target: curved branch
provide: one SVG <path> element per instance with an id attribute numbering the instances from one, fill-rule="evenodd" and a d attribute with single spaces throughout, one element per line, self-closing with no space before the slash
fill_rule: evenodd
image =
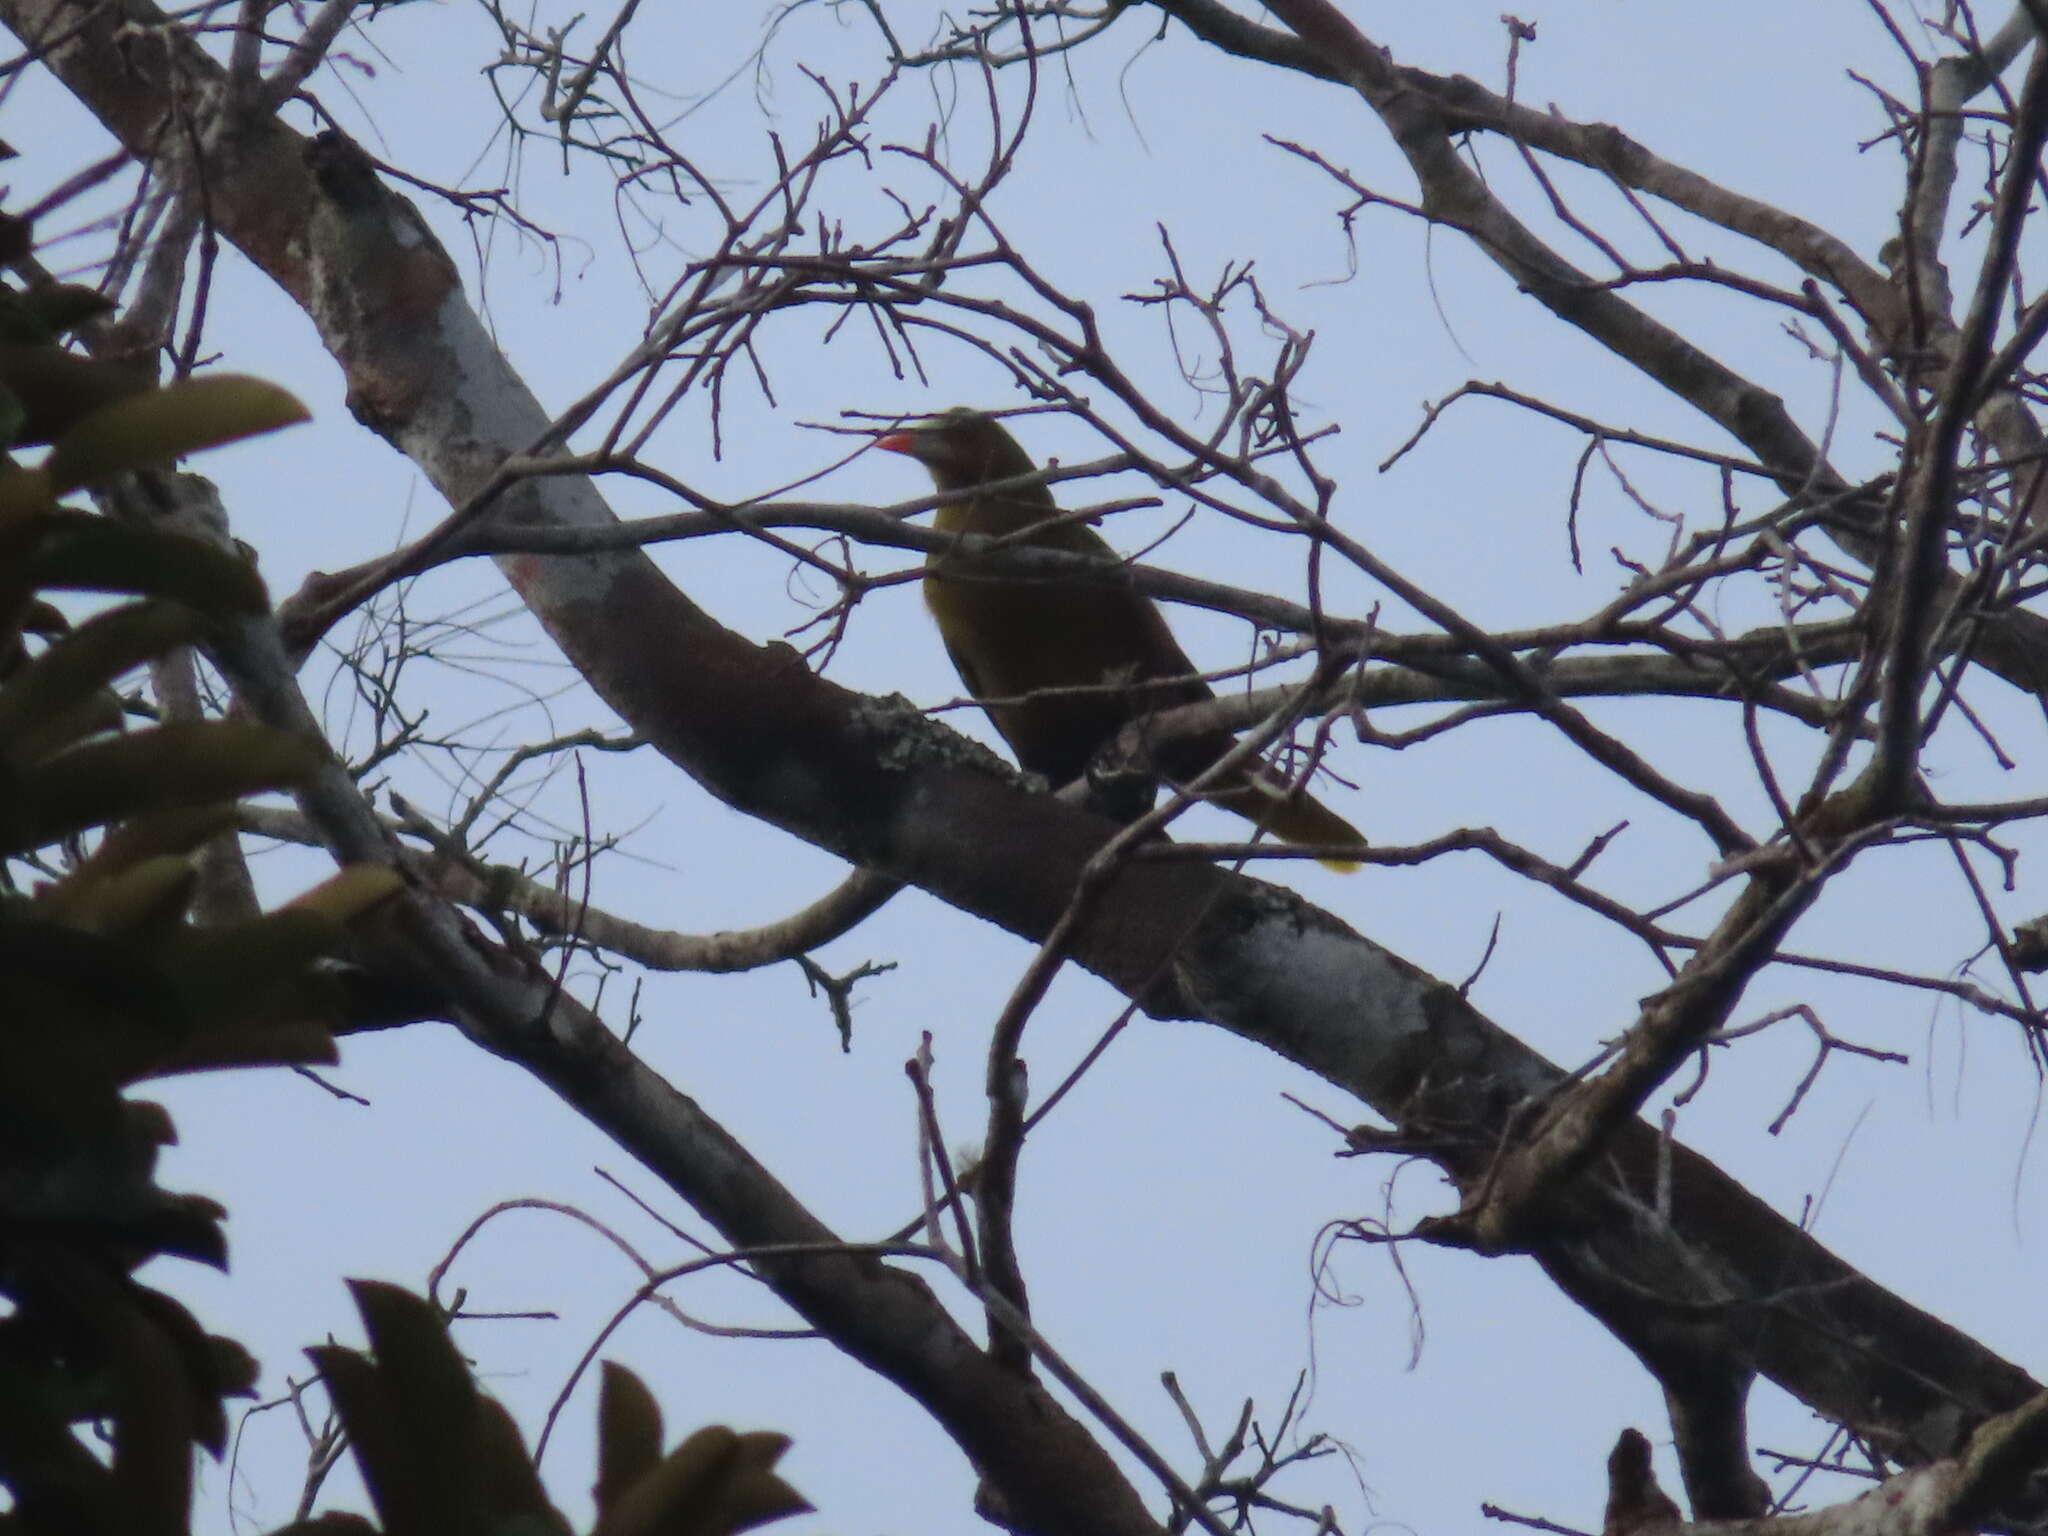
<path id="1" fill-rule="evenodd" d="M 569 936 L 653 971 L 723 974 L 755 969 L 797 958 L 851 931 L 892 897 L 900 886 L 868 871 L 856 869 L 827 894 L 787 917 L 750 929 L 691 934 L 647 926 L 587 904 L 509 866 L 461 861 L 400 845 L 397 859 L 414 877 L 451 902 L 483 912 L 518 915 L 544 934 Z M 300 812 L 253 804 L 239 807 L 238 822 L 244 830 L 266 838 L 320 848 L 326 844 L 315 824 Z M 394 839 L 404 828 L 386 822 L 387 831 Z"/>
<path id="2" fill-rule="evenodd" d="M 787 646 L 756 646 L 714 622 L 640 554 L 577 557 L 505 556 L 504 572 L 598 693 L 649 742 L 727 803 L 1025 936 L 1049 935 L 1111 825 L 984 772 L 954 738 L 898 705 L 852 694 L 810 673 Z M 1892 1453 L 1917 1461 L 1945 1454 L 1963 1426 L 2029 1400 L 2039 1390 L 2017 1367 L 1869 1281 L 1712 1166 L 1631 1120 L 1619 1127 L 1600 1166 L 1558 1195 L 1566 1218 L 1529 1240 L 1555 1282 L 1648 1359 L 1741 1358 Z M 1448 987 L 1283 892 L 1200 866 L 1135 862 L 1114 876 L 1070 954 L 1155 1013 L 1187 1012 L 1284 1054 L 1412 1127 L 1440 1132 L 1437 1155 L 1458 1180 L 1477 1182 L 1505 1136 L 1564 1079 Z M 334 162 L 316 180 L 294 135 L 266 123 L 250 128 L 212 186 L 221 229 L 313 316 L 344 369 L 358 413 L 417 463 L 451 504 L 461 504 L 550 424 L 461 297 L 451 266 L 407 206 Z M 431 902 L 414 902 L 390 950 L 455 999 L 463 1026 L 479 1044 L 522 1064 L 688 1198 L 736 1245 L 829 1242 L 833 1238 L 697 1106 L 652 1072 L 592 1015 Z M 1040 1387 L 996 1366 L 914 1278 L 851 1258 L 802 1257 L 765 1270 L 781 1296 L 842 1348 L 915 1396 L 974 1459 L 1024 1529 L 1148 1534 L 1158 1528 L 1109 1458 Z M 62 36 L 46 57 L 66 86 L 141 153 L 169 100 L 205 100 L 219 66 L 141 0 L 126 0 L 122 16 L 81 0 L 0 0 L 0 18 L 31 42 Z M 613 519 L 587 480 L 515 485 L 491 513 L 503 523 L 596 526 Z M 255 714 L 301 723 L 305 711 L 274 633 L 255 651 L 222 659 Z M 391 858 L 388 844 L 338 765 L 308 804 L 326 836 L 351 857 Z M 1668 1217 L 1642 1199 L 1668 1168 Z"/>

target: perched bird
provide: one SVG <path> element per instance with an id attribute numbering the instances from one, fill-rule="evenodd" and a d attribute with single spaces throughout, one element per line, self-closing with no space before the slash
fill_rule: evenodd
<path id="1" fill-rule="evenodd" d="M 1154 603 L 1126 585 L 1091 577 L 994 574 L 967 557 L 952 552 L 927 559 L 924 596 L 958 673 L 1024 767 L 1061 786 L 1085 775 L 1094 759 L 1129 721 L 1146 714 L 1215 697 L 1181 649 Z M 1036 466 L 1000 423 L 982 412 L 962 407 L 879 437 L 875 446 L 919 460 L 941 491 L 959 491 L 1032 473 Z M 936 526 L 942 532 L 997 537 L 1030 531 L 1021 543 L 1115 560 L 1113 547 L 1078 521 L 1062 521 L 1048 488 L 1037 485 L 948 503 L 937 509 Z M 1357 829 L 1304 793 L 1293 794 L 1264 770 L 1254 770 L 1204 795 L 1286 841 L 1302 844 L 1361 842 Z M 1214 764 L 1234 743 L 1227 731 L 1162 745 L 1154 758 L 1167 777 L 1185 785 Z M 1348 861 L 1325 860 L 1332 868 L 1355 869 Z"/>

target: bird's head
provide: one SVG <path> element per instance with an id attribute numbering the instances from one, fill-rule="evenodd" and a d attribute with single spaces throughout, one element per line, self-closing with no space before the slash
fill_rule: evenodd
<path id="1" fill-rule="evenodd" d="M 877 437 L 875 447 L 912 457 L 925 465 L 941 490 L 956 490 L 1031 473 L 1035 465 L 995 417 L 968 407 L 955 407 L 918 423 L 910 424 Z"/>

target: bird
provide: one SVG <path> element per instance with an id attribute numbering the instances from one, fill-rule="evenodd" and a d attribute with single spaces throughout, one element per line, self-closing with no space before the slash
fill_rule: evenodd
<path id="1" fill-rule="evenodd" d="M 1215 697 L 1175 639 L 1157 605 L 1127 584 L 1092 576 L 993 574 L 955 551 L 927 557 L 923 595 L 960 677 L 1023 767 L 1060 786 L 1086 777 L 1094 760 L 1133 718 Z M 918 460 L 941 492 L 958 492 L 1035 473 L 1034 462 L 995 416 L 973 408 L 959 407 L 877 436 L 875 447 Z M 939 532 L 1016 538 L 1023 545 L 1115 560 L 1114 548 L 1079 520 L 1061 518 L 1049 489 L 1039 484 L 946 502 L 936 510 Z M 1287 842 L 1310 845 L 1364 842 L 1347 820 L 1257 766 L 1202 791 L 1203 796 Z M 1218 730 L 1160 746 L 1154 757 L 1170 780 L 1187 785 L 1215 764 L 1234 744 L 1230 732 Z M 1135 815 L 1149 806 L 1157 785 L 1146 784 L 1143 805 L 1113 807 Z M 1355 870 L 1353 860 L 1324 859 L 1328 868 Z"/>

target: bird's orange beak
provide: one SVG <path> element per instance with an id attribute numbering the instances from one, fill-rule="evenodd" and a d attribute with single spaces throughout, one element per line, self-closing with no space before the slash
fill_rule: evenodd
<path id="1" fill-rule="evenodd" d="M 899 431 L 877 437 L 874 446 L 882 450 L 915 457 L 915 438 L 913 434 Z"/>

